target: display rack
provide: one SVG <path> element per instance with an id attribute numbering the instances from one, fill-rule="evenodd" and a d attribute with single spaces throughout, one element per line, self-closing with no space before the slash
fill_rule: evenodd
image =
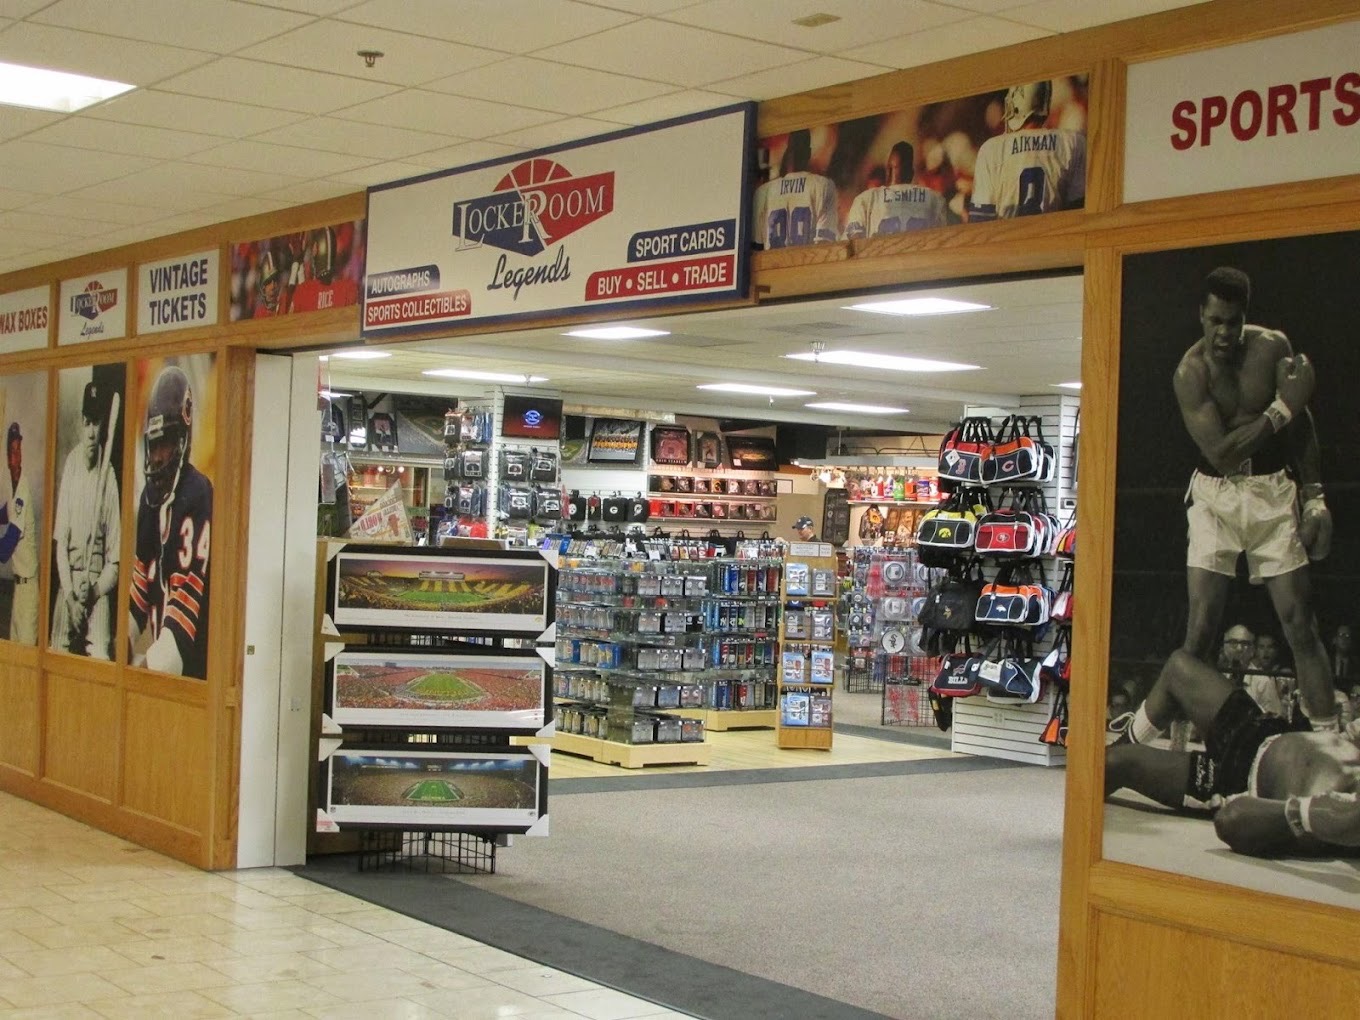
<path id="1" fill-rule="evenodd" d="M 793 543 L 787 547 L 782 588 L 783 609 L 779 634 L 781 651 L 778 672 L 779 709 L 776 724 L 776 744 L 781 749 L 808 748 L 830 750 L 832 745 L 835 640 L 836 636 L 837 559 L 830 543 Z"/>

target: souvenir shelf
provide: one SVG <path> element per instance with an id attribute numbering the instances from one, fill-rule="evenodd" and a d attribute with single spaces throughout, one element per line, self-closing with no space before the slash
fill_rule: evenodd
<path id="1" fill-rule="evenodd" d="M 832 697 L 834 689 L 834 652 L 836 635 L 837 559 L 829 543 L 793 543 L 788 547 L 783 580 L 783 611 L 780 625 L 779 704 L 775 739 L 779 748 L 810 748 L 831 750 L 833 730 Z"/>

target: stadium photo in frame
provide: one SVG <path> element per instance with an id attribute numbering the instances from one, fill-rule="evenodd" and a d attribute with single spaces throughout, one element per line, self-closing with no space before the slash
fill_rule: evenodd
<path id="1" fill-rule="evenodd" d="M 644 422 L 635 420 L 595 418 L 592 423 L 587 459 L 590 464 L 637 464 L 641 453 Z"/>
<path id="2" fill-rule="evenodd" d="M 652 429 L 650 450 L 652 463 L 673 466 L 688 466 L 692 463 L 691 434 L 687 427 L 657 426 Z"/>
<path id="3" fill-rule="evenodd" d="M 527 749 L 502 752 L 417 751 L 371 747 L 341 748 L 327 760 L 327 813 L 334 822 L 370 825 L 418 825 L 424 828 L 492 828 L 503 831 L 526 832 L 547 813 L 547 769 Z"/>
<path id="4" fill-rule="evenodd" d="M 338 553 L 332 567 L 330 599 L 333 620 L 339 626 L 411 629 L 458 629 L 472 631 L 542 632 L 547 626 L 550 605 L 549 566 L 540 558 L 403 554 L 387 552 L 353 552 L 346 550 Z"/>
<path id="5" fill-rule="evenodd" d="M 331 717 L 340 725 L 498 729 L 532 733 L 544 727 L 550 690 L 546 663 L 536 655 L 522 656 L 430 654 L 399 648 L 384 651 L 342 652 L 329 664 Z"/>
<path id="6" fill-rule="evenodd" d="M 778 466 L 774 439 L 767 436 L 729 435 L 725 437 L 729 464 L 734 469 L 764 471 L 775 471 Z"/>

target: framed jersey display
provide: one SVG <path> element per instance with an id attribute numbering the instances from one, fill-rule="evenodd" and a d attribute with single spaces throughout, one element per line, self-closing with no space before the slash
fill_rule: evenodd
<path id="1" fill-rule="evenodd" d="M 210 625 L 212 536 L 218 390 L 216 358 L 212 353 L 135 361 L 129 419 L 139 439 L 134 445 L 133 502 L 134 555 L 129 581 L 129 652 L 131 665 L 202 680 L 206 675 Z"/>

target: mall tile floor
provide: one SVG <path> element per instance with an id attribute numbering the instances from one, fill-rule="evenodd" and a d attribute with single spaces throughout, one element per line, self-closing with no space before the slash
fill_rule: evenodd
<path id="1" fill-rule="evenodd" d="M 8 795 L 0 794 L 0 1017 L 63 1020 L 82 1018 L 202 1018 L 246 1016 L 276 1020 L 424 1020 L 502 1020 L 673 1020 L 686 1015 L 546 967 L 312 883 L 278 868 L 208 874 Z"/>

